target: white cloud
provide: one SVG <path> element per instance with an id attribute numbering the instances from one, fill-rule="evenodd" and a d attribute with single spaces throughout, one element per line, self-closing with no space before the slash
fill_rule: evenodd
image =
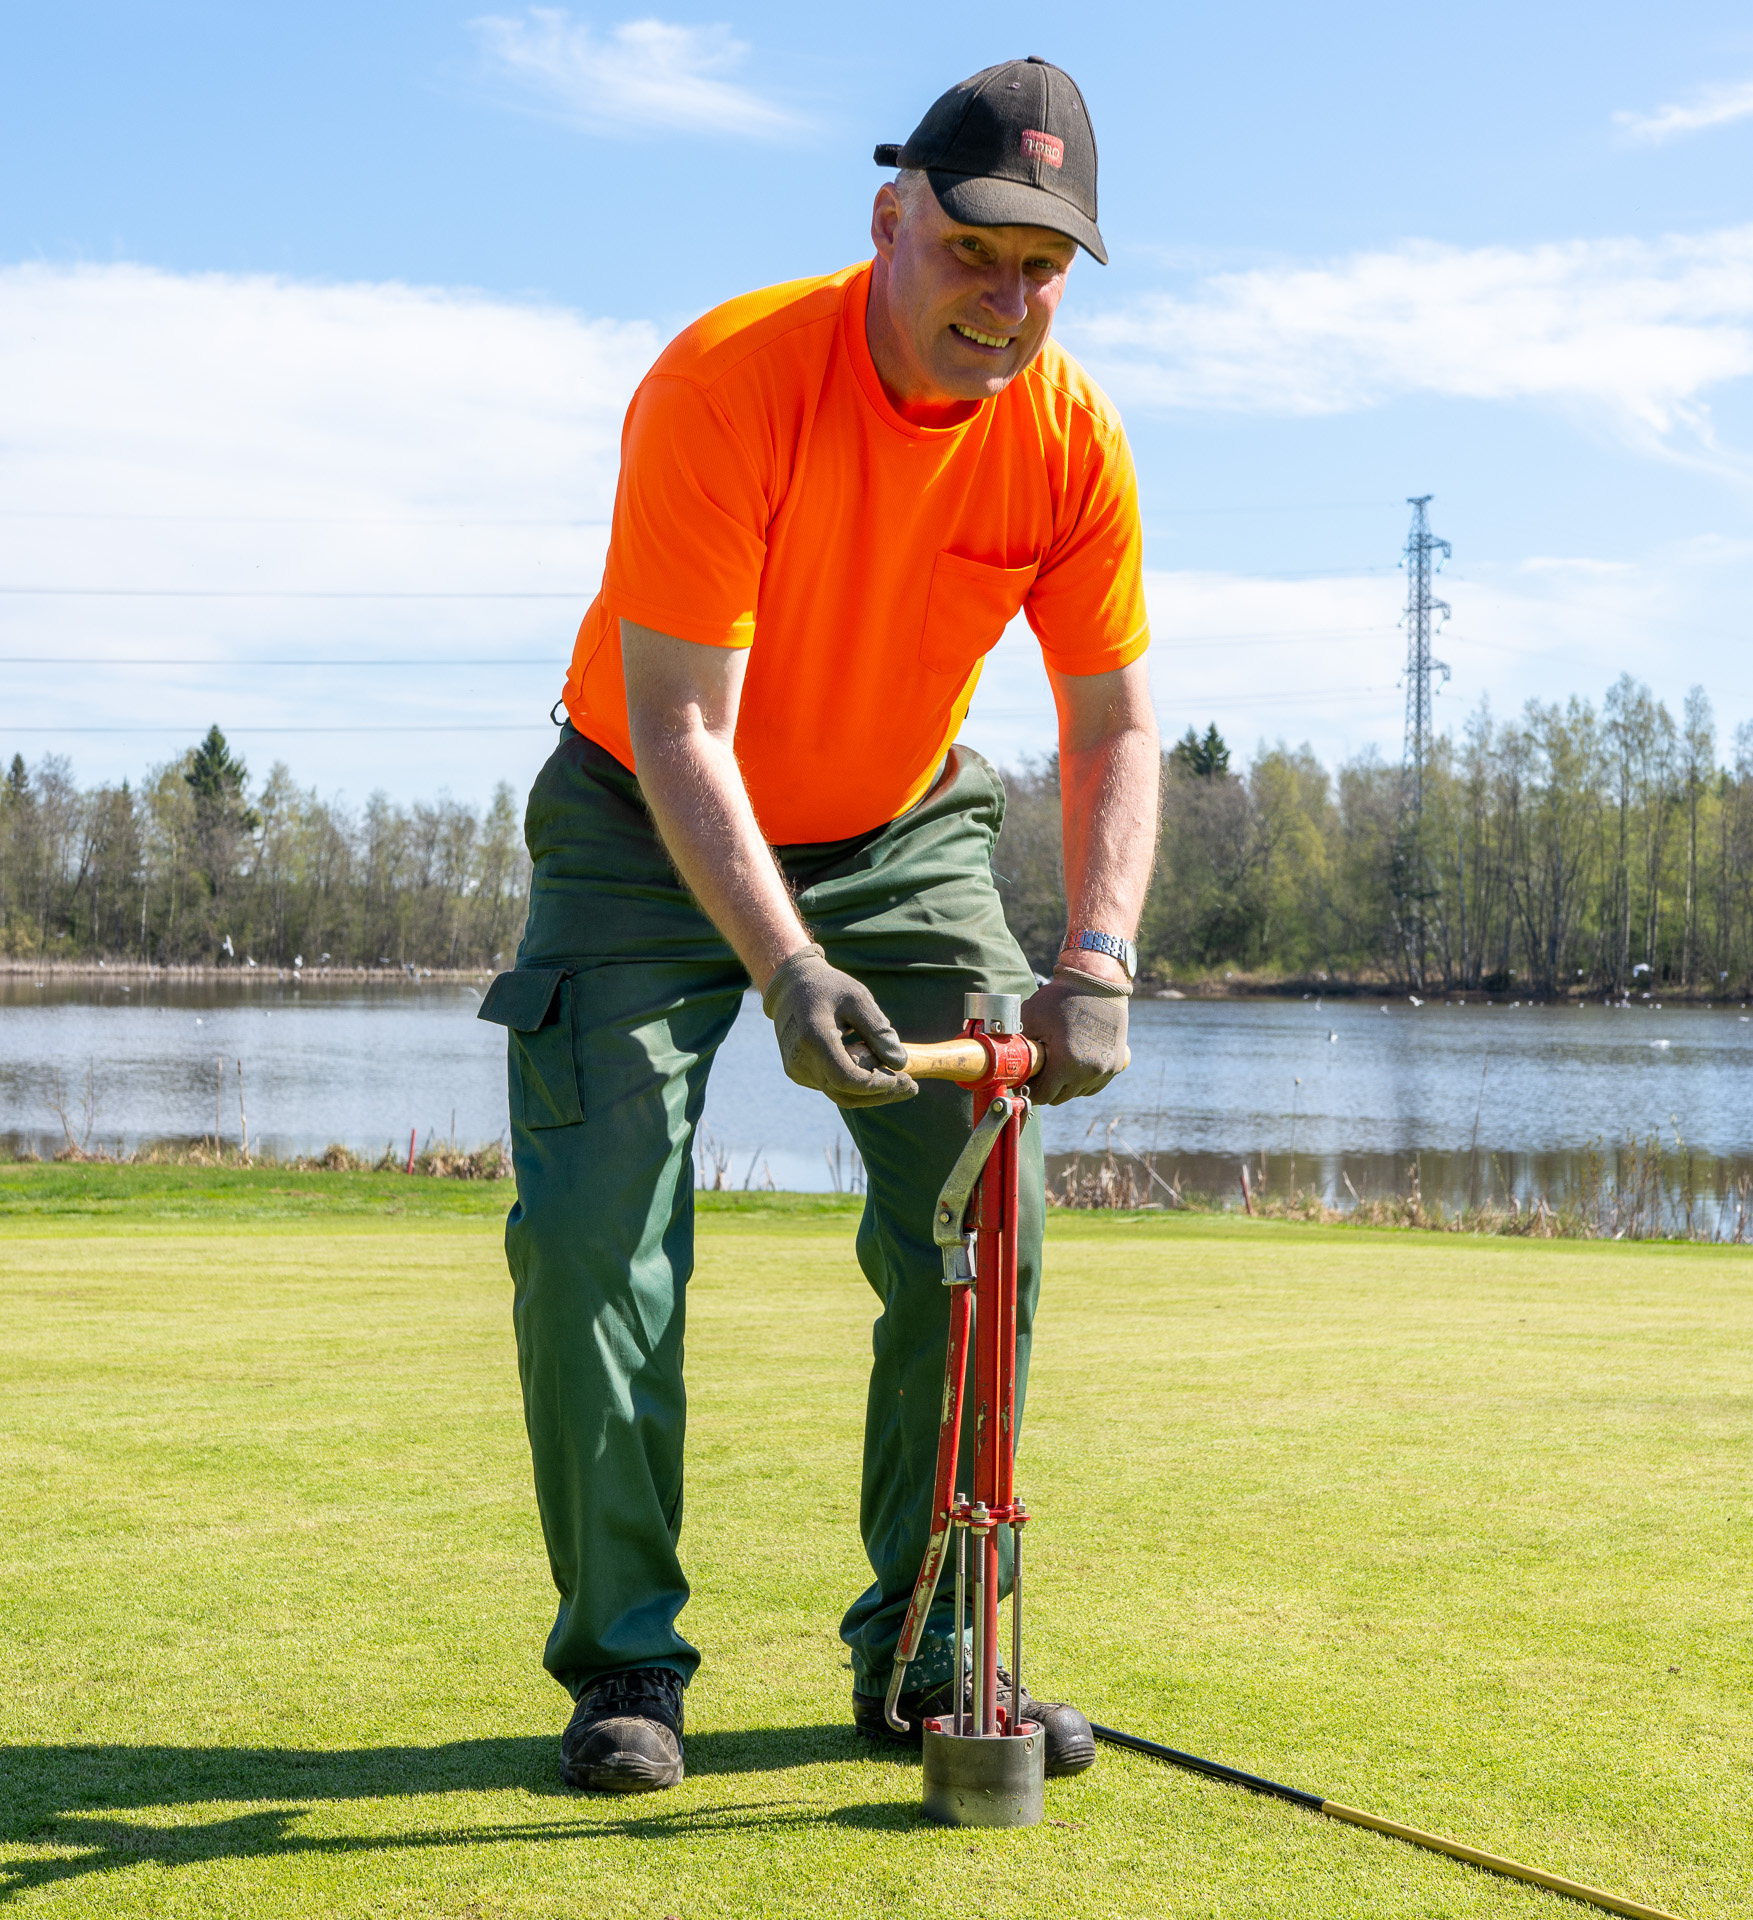
<path id="1" fill-rule="evenodd" d="M 83 589 L 51 596 L 0 595 L 4 653 L 139 659 L 191 656 L 235 663 L 223 670 L 1 667 L 0 746 L 71 751 L 83 775 L 134 773 L 181 741 L 18 734 L 23 726 L 383 724 L 381 739 L 244 738 L 253 765 L 284 755 L 302 776 L 362 792 L 380 780 L 403 791 L 479 791 L 501 772 L 521 774 L 545 727 L 514 751 L 508 737 L 420 738 L 397 733 L 403 722 L 542 722 L 600 568 L 626 400 L 660 343 L 650 326 L 585 320 L 559 309 L 394 284 L 315 286 L 256 276 L 178 275 L 135 266 L 63 268 L 0 269 L 0 585 Z M 249 658 L 365 656 L 404 658 L 405 671 L 251 670 Z M 431 664 L 456 655 L 548 661 L 533 668 L 455 672 Z M 547 592 L 558 599 L 282 597 Z M 93 597 L 143 587 L 158 597 Z"/>
<path id="2" fill-rule="evenodd" d="M 308 285 L 258 275 L 175 274 L 138 266 L 57 268 L 29 265 L 0 270 L 0 503 L 14 506 L 238 514 L 606 517 L 612 499 L 621 415 L 633 386 L 661 343 L 649 325 L 592 321 L 558 308 L 400 284 Z"/>
<path id="3" fill-rule="evenodd" d="M 144 267 L 0 269 L 0 584 L 245 592 L 262 598 L 0 597 L 0 653 L 51 655 L 54 666 L 0 665 L 0 753 L 69 751 L 82 778 L 133 776 L 216 720 L 236 733 L 257 772 L 278 756 L 326 789 L 481 795 L 500 776 L 524 789 L 552 739 L 544 721 L 601 564 L 626 397 L 662 342 L 650 326 L 592 321 L 559 309 L 398 285 L 313 286 L 260 277 L 167 274 Z M 1507 712 L 1529 695 L 1599 694 L 1622 668 L 1650 678 L 1673 704 L 1694 679 L 1707 681 L 1724 727 L 1753 713 L 1753 651 L 1737 644 L 1753 547 L 1723 538 L 1655 552 L 1545 553 L 1495 571 L 1461 561 L 1443 577 L 1455 614 L 1438 650 L 1456 669 L 1438 715 L 1456 722 L 1485 691 Z M 1165 730 L 1214 720 L 1243 750 L 1281 736 L 1337 758 L 1370 742 L 1399 751 L 1402 576 L 1385 572 L 1296 580 L 1207 572 L 1153 572 L 1146 581 L 1158 640 L 1152 666 Z M 991 657 L 966 736 L 1001 761 L 1053 744 L 1053 710 L 1033 637 L 1019 626 Z M 554 600 L 282 598 L 283 594 L 557 594 Z M 255 661 L 395 657 L 401 669 L 264 668 Z M 179 733 L 24 735 L 32 725 L 181 728 Z M 201 667 L 93 668 L 69 663 L 90 654 L 119 662 L 196 656 Z M 525 728 L 517 734 L 421 734 L 408 729 L 456 721 Z M 366 735 L 248 733 L 248 727 L 366 725 Z"/>
<path id="4" fill-rule="evenodd" d="M 727 77 L 741 68 L 749 49 L 724 26 L 687 26 L 651 19 L 624 22 L 603 35 L 559 9 L 531 8 L 520 19 L 489 15 L 472 22 L 499 74 L 531 92 L 572 123 L 596 132 L 633 128 L 659 128 L 769 138 L 786 136 L 801 125 L 797 118 Z"/>
<path id="5" fill-rule="evenodd" d="M 1454 608 L 1434 647 L 1454 676 L 1436 691 L 1436 725 L 1457 734 L 1483 696 L 1500 718 L 1518 714 L 1528 698 L 1561 702 L 1576 693 L 1596 704 L 1622 670 L 1649 682 L 1676 713 L 1694 681 L 1707 684 L 1724 738 L 1753 710 L 1753 653 L 1725 638 L 1753 557 L 1753 543 L 1691 541 L 1631 562 L 1580 557 L 1446 568 L 1437 590 Z M 1152 627 L 1151 678 L 1159 723 L 1167 739 L 1213 721 L 1245 760 L 1260 742 L 1310 743 L 1330 766 L 1373 745 L 1389 761 L 1400 754 L 1404 709 L 1404 577 L 1398 571 L 1284 579 L 1192 569 L 1146 573 Z M 1034 637 L 1020 620 L 991 654 L 963 736 L 1000 765 L 1053 750 L 1056 730 L 1053 704 Z"/>
<path id="6" fill-rule="evenodd" d="M 1630 140 L 1656 145 L 1680 136 L 1708 130 L 1753 116 L 1753 79 L 1730 85 L 1713 85 L 1698 89 L 1687 103 L 1666 103 L 1650 114 L 1622 110 L 1614 116 L 1616 123 Z"/>
<path id="7" fill-rule="evenodd" d="M 1467 249 L 1420 241 L 1312 267 L 1269 268 L 1210 276 L 1183 296 L 1159 295 L 1077 323 L 1068 333 L 1116 393 L 1144 404 L 1290 415 L 1331 414 L 1379 406 L 1401 395 L 1430 394 L 1498 401 L 1529 400 L 1573 404 L 1648 442 L 1685 428 L 1708 440 L 1707 391 L 1753 372 L 1753 226 L 1649 242 L 1621 239 Z"/>

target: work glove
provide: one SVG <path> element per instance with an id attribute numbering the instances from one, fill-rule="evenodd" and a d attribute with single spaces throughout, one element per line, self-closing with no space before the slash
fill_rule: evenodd
<path id="1" fill-rule="evenodd" d="M 1043 1048 L 1043 1064 L 1031 1081 L 1031 1097 L 1036 1104 L 1053 1105 L 1099 1092 L 1126 1063 L 1129 986 L 1118 985 L 1062 963 L 1055 970 L 1054 977 L 1024 1003 L 1021 1021 L 1023 1033 Z"/>
<path id="2" fill-rule="evenodd" d="M 878 1106 L 910 1099 L 918 1093 L 918 1085 L 907 1073 L 885 1070 L 905 1067 L 906 1049 L 871 993 L 853 977 L 829 965 L 820 946 L 812 945 L 789 956 L 772 976 L 763 995 L 763 1009 L 773 1021 L 785 1072 L 794 1082 L 821 1091 L 842 1108 Z M 874 1070 L 861 1067 L 849 1055 L 846 1044 L 847 1029 L 864 1040 L 879 1066 Z"/>

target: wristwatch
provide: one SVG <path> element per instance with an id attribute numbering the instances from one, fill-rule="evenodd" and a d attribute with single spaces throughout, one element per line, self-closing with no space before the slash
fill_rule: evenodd
<path id="1" fill-rule="evenodd" d="M 1107 933 L 1090 929 L 1073 929 L 1067 936 L 1062 947 L 1062 953 L 1077 950 L 1098 952 L 1114 959 L 1121 964 L 1129 981 L 1135 979 L 1137 968 L 1137 948 L 1135 942 Z"/>

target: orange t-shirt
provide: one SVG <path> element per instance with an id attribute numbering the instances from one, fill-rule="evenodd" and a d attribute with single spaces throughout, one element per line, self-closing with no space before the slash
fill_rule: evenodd
<path id="1" fill-rule="evenodd" d="M 999 396 L 953 427 L 918 428 L 891 407 L 870 357 L 865 329 L 870 263 L 733 299 L 690 326 L 661 355 L 630 403 L 604 581 L 580 628 L 563 698 L 575 727 L 633 769 L 618 625 L 620 617 L 694 643 L 751 649 L 735 734 L 738 758 L 762 833 L 776 846 L 848 838 L 893 820 L 926 792 L 968 708 L 985 656 L 1021 608 L 1055 671 L 1086 676 L 1130 664 L 1148 645 L 1135 474 L 1117 414 L 1103 393 L 1053 341 Z"/>

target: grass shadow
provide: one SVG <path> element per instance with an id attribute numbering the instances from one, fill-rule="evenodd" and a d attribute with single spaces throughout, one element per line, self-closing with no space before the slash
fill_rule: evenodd
<path id="1" fill-rule="evenodd" d="M 0 1861 L 0 1903 L 48 1886 L 149 1862 L 169 1867 L 225 1860 L 621 1837 L 675 1837 L 745 1828 L 838 1825 L 895 1830 L 916 1826 L 920 1816 L 911 1803 L 866 1805 L 831 1811 L 772 1801 L 665 1810 L 663 1803 L 574 1795 L 558 1779 L 558 1739 L 545 1735 L 464 1740 L 430 1745 L 327 1750 L 118 1744 L 49 1744 L 0 1746 L 0 1832 L 6 1840 L 59 1851 Z M 455 1826 L 385 1835 L 312 1835 L 298 1830 L 303 1816 L 315 1804 L 510 1790 L 576 1804 L 579 1817 Z M 889 1757 L 841 1725 L 698 1732 L 687 1737 L 687 1769 L 692 1778 L 770 1773 L 817 1764 Z M 104 1817 L 150 1808 L 240 1801 L 284 1803 L 204 1823 L 155 1824 Z"/>
<path id="2" fill-rule="evenodd" d="M 325 1750 L 286 1748 L 103 1743 L 0 1745 L 0 1835 L 16 1838 L 36 1821 L 58 1813 L 232 1801 L 375 1799 L 417 1794 L 517 1790 L 545 1796 L 568 1796 L 558 1773 L 558 1737 L 527 1734 L 417 1745 Z M 803 1766 L 887 1755 L 839 1724 L 689 1733 L 685 1742 L 689 1776 L 776 1772 Z"/>
<path id="3" fill-rule="evenodd" d="M 401 1851 L 618 1839 L 682 1839 L 757 1829 L 770 1832 L 834 1826 L 866 1831 L 908 1831 L 922 1824 L 923 1816 L 912 1804 L 888 1803 L 833 1810 L 760 1802 L 635 1815 L 453 1826 L 396 1833 L 324 1835 L 298 1831 L 306 1807 L 274 1807 L 206 1823 L 166 1825 L 119 1821 L 80 1814 L 64 1815 L 42 1823 L 27 1837 L 38 1846 L 58 1848 L 57 1854 L 0 1859 L 0 1904 L 82 1879 L 149 1864 L 170 1870 L 208 1863 L 293 1858 L 332 1858 Z M 623 1803 L 594 1801 L 593 1810 Z"/>

